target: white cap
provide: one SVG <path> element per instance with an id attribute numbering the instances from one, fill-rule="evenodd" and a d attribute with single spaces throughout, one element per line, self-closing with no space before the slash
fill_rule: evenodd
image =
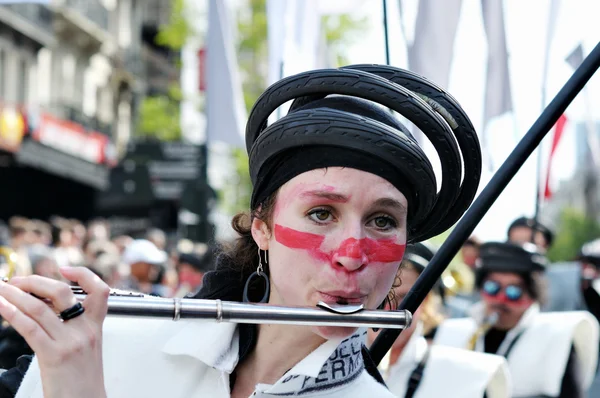
<path id="1" fill-rule="evenodd" d="M 159 265 L 165 262 L 168 257 L 166 252 L 160 250 L 150 241 L 142 239 L 132 241 L 126 248 L 122 256 L 122 260 L 124 263 L 129 265 L 141 262 L 151 264 Z"/>

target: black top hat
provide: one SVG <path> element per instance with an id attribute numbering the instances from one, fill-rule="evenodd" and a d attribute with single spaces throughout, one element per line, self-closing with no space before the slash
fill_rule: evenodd
<path id="1" fill-rule="evenodd" d="M 482 245 L 480 248 L 479 258 L 477 266 L 478 269 L 493 272 L 505 272 L 528 273 L 536 271 L 544 271 L 548 265 L 548 261 L 546 257 L 538 251 L 537 246 L 530 243 L 519 244 L 510 242 L 489 242 Z"/>

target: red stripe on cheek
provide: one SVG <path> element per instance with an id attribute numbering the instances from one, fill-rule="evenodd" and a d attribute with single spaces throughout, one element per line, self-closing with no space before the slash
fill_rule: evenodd
<path id="1" fill-rule="evenodd" d="M 329 261 L 330 257 L 319 249 L 325 238 L 323 235 L 313 234 L 299 231 L 276 224 L 275 227 L 275 239 L 284 246 L 294 249 L 303 249 L 308 251 L 315 259 L 323 261 Z"/>

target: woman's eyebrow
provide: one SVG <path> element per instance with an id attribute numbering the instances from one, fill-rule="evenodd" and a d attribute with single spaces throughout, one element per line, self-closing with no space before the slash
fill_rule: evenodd
<path id="1" fill-rule="evenodd" d="M 335 202 L 345 203 L 349 201 L 349 197 L 341 194 L 335 193 L 328 191 L 314 190 L 316 191 L 307 191 L 300 194 L 301 197 L 312 197 L 326 199 Z"/>
<path id="2" fill-rule="evenodd" d="M 406 206 L 399 201 L 395 199 L 389 198 L 380 198 L 374 202 L 374 206 L 381 207 L 391 208 L 401 212 L 401 213 L 406 214 L 407 212 Z"/>

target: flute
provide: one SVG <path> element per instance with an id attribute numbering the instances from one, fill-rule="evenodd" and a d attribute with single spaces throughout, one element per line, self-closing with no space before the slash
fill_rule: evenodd
<path id="1" fill-rule="evenodd" d="M 385 328 L 402 329 L 410 326 L 412 319 L 412 314 L 406 310 L 394 311 L 372 310 L 366 310 L 363 305 L 332 305 L 322 302 L 317 303 L 317 308 L 297 307 L 287 307 L 256 303 L 246 303 L 216 300 L 181 298 L 166 298 L 151 296 L 140 293 L 116 290 L 112 290 L 108 300 L 108 315 L 167 318 L 176 321 L 180 319 L 199 319 L 220 322 L 247 323 L 252 324 L 281 324 L 319 326 Z M 78 301 L 83 301 L 87 294 L 79 287 L 74 286 L 72 289 Z"/>

